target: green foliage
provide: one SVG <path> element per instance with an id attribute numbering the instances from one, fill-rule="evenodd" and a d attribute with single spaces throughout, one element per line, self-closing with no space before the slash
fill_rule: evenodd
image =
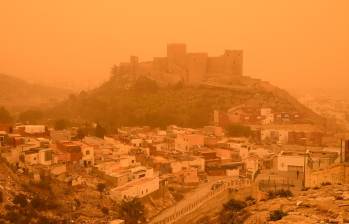
<path id="1" fill-rule="evenodd" d="M 110 73 L 112 76 L 116 76 L 118 73 L 118 69 L 117 65 L 113 65 L 110 71 Z"/>
<path id="2" fill-rule="evenodd" d="M 228 136 L 233 137 L 247 137 L 251 136 L 251 131 L 250 127 L 239 124 L 232 124 L 226 127 L 226 132 Z"/>
<path id="3" fill-rule="evenodd" d="M 69 121 L 68 121 L 64 119 L 58 119 L 54 121 L 54 126 L 55 130 L 62 130 L 66 129 L 69 125 Z"/>
<path id="4" fill-rule="evenodd" d="M 13 119 L 10 114 L 8 110 L 5 109 L 7 108 L 1 107 L 0 108 L 0 123 L 10 123 L 14 120 Z"/>
<path id="5" fill-rule="evenodd" d="M 269 214 L 271 215 L 269 216 L 271 221 L 276 221 L 280 220 L 285 216 L 287 216 L 287 213 L 280 209 L 273 211 Z"/>
<path id="6" fill-rule="evenodd" d="M 37 210 L 50 210 L 58 208 L 59 205 L 53 199 L 49 198 L 44 199 L 38 195 L 37 195 L 33 197 L 33 198 L 30 202 L 31 207 Z"/>
<path id="7" fill-rule="evenodd" d="M 38 184 L 36 185 L 42 189 L 49 190 L 50 192 L 51 188 L 51 182 L 49 178 L 42 178 Z"/>
<path id="8" fill-rule="evenodd" d="M 12 201 L 14 205 L 4 205 L 5 211 L 6 211 L 2 217 L 5 220 L 11 223 L 21 224 L 34 223 L 38 223 L 42 224 L 47 223 L 51 224 L 62 223 L 58 221 L 44 216 L 42 211 L 51 210 L 56 210 L 59 206 L 56 201 L 51 198 L 43 198 L 39 195 L 35 195 L 29 202 L 27 196 L 23 194 L 17 194 Z"/>
<path id="9" fill-rule="evenodd" d="M 108 215 L 109 213 L 109 209 L 105 207 L 102 207 L 101 210 L 104 215 Z"/>
<path id="10" fill-rule="evenodd" d="M 99 138 L 104 138 L 106 132 L 105 128 L 103 128 L 98 122 L 95 129 L 95 136 Z"/>
<path id="11" fill-rule="evenodd" d="M 220 223 L 223 224 L 240 224 L 244 222 L 250 215 L 250 213 L 243 209 L 248 205 L 245 202 L 236 200 L 235 199 L 231 199 L 229 202 L 223 205 L 223 209 L 220 213 Z"/>
<path id="12" fill-rule="evenodd" d="M 236 200 L 235 199 L 231 199 L 230 201 L 223 205 L 224 207 L 224 209 L 232 211 L 239 211 L 246 207 L 248 205 L 245 202 Z"/>
<path id="13" fill-rule="evenodd" d="M 102 199 L 102 195 L 106 189 L 106 184 L 104 183 L 98 183 L 97 186 L 97 191 L 101 192 L 100 193 L 100 196 Z"/>
<path id="14" fill-rule="evenodd" d="M 37 110 L 26 110 L 28 111 L 21 112 L 19 115 L 19 121 L 25 123 L 35 124 L 43 118 L 43 113 L 41 111 Z"/>
<path id="15" fill-rule="evenodd" d="M 255 204 L 256 203 L 256 199 L 251 196 L 248 196 L 248 198 L 247 196 L 245 200 L 246 202 L 249 206 Z"/>
<path id="16" fill-rule="evenodd" d="M 331 182 L 323 182 L 322 181 L 321 186 L 326 186 L 331 185 Z"/>
<path id="17" fill-rule="evenodd" d="M 104 192 L 106 188 L 106 184 L 102 183 L 98 183 L 97 186 L 97 190 L 100 192 Z"/>
<path id="18" fill-rule="evenodd" d="M 76 138 L 80 140 L 82 139 L 87 135 L 85 130 L 83 128 L 79 128 L 77 131 L 77 133 Z"/>
<path id="19" fill-rule="evenodd" d="M 269 191 L 268 194 L 268 198 L 271 199 L 278 197 L 292 197 L 293 195 L 293 194 L 290 190 L 280 189 L 282 190 L 273 191 Z"/>
<path id="20" fill-rule="evenodd" d="M 132 224 L 145 223 L 145 210 L 144 206 L 141 201 L 137 198 L 134 198 L 130 200 L 123 200 L 120 205 L 119 210 L 120 218 L 125 220 L 125 223 L 128 224 Z"/>
<path id="21" fill-rule="evenodd" d="M 5 215 L 5 219 L 11 223 L 23 224 L 28 223 L 29 223 L 30 219 L 28 220 L 29 219 L 25 216 L 16 211 L 7 211 L 7 213 Z"/>
<path id="22" fill-rule="evenodd" d="M 118 75 L 112 77 L 110 80 L 98 88 L 83 94 L 72 97 L 51 110 L 49 115 L 53 118 L 65 117 L 75 121 L 76 120 L 92 122 L 99 121 L 107 131 L 123 126 L 139 126 L 164 127 L 173 124 L 184 127 L 201 127 L 210 124 L 213 120 L 213 111 L 218 110 L 225 111 L 234 106 L 244 104 L 248 106 L 255 107 L 264 106 L 274 108 L 279 108 L 283 111 L 301 111 L 305 111 L 304 116 L 306 118 L 308 109 L 286 94 L 278 94 L 260 89 L 254 88 L 244 88 L 234 89 L 205 86 L 185 86 L 180 82 L 172 86 L 164 87 L 160 87 L 152 80 L 142 77 L 135 81 L 128 80 L 127 75 Z M 243 135 L 249 135 L 247 131 L 243 131 Z M 311 116 L 315 116 L 313 112 L 309 112 Z"/>
<path id="23" fill-rule="evenodd" d="M 158 91 L 159 90 L 159 86 L 157 85 L 156 81 L 150 79 L 142 76 L 137 79 L 133 85 L 132 90 L 136 91 L 140 93 L 154 93 Z"/>
<path id="24" fill-rule="evenodd" d="M 26 195 L 23 194 L 20 194 L 16 195 L 13 199 L 13 203 L 16 205 L 18 205 L 23 208 L 27 206 L 28 203 Z"/>

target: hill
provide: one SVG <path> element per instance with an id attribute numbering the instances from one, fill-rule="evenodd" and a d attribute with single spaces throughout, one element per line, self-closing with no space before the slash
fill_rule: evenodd
<path id="1" fill-rule="evenodd" d="M 23 80 L 10 76 L 4 74 L 0 74 L 0 105 L 8 108 L 13 111 L 24 110 L 30 108 L 40 107 L 55 104 L 60 100 L 64 99 L 70 92 L 67 90 L 50 87 L 45 86 L 37 84 L 32 84 Z"/>
<path id="2" fill-rule="evenodd" d="M 322 118 L 301 104 L 294 98 L 285 91 L 271 85 L 271 84 L 247 77 L 239 77 L 229 84 L 209 83 L 205 83 L 195 86 L 184 86 L 181 82 L 174 85 L 165 86 L 160 87 L 155 81 L 141 76 L 132 81 L 128 80 L 126 76 L 113 76 L 111 79 L 96 89 L 73 96 L 53 109 L 50 115 L 57 118 L 62 117 L 84 121 L 97 121 L 108 127 L 146 125 L 158 127 L 163 127 L 172 124 L 188 127 L 200 127 L 208 124 L 212 121 L 213 115 L 213 110 L 217 109 L 222 110 L 226 110 L 233 106 L 244 104 L 253 107 L 270 107 L 277 111 L 299 112 L 302 116 L 302 121 L 307 123 L 321 124 Z"/>

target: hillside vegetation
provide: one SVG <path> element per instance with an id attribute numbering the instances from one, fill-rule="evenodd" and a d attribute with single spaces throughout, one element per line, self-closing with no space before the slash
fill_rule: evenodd
<path id="1" fill-rule="evenodd" d="M 291 112 L 296 111 L 303 115 L 303 121 L 311 123 L 320 123 L 322 119 L 310 110 L 306 108 L 286 92 L 263 82 L 244 77 L 236 86 L 231 85 L 227 86 L 212 84 L 206 84 L 198 86 L 184 86 L 181 82 L 173 86 L 159 87 L 155 81 L 140 76 L 136 81 L 129 82 L 121 77 L 113 77 L 97 89 L 87 92 L 82 92 L 78 95 L 72 96 L 66 101 L 62 103 L 52 110 L 50 115 L 55 118 L 63 117 L 77 120 L 98 122 L 109 128 L 123 126 L 146 125 L 159 127 L 163 127 L 167 125 L 174 124 L 186 127 L 200 127 L 204 125 L 210 124 L 213 118 L 213 109 L 226 110 L 233 106 L 244 104 L 253 107 L 271 107 L 276 111 L 284 111 Z"/>
<path id="2" fill-rule="evenodd" d="M 0 106 L 3 106 L 13 111 L 24 110 L 31 108 L 37 108 L 54 104 L 63 99 L 71 92 L 66 90 L 35 84 L 32 84 L 23 80 L 11 76 L 0 74 Z"/>

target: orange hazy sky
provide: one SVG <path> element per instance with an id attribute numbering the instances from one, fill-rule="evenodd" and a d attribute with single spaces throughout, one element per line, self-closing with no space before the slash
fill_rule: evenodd
<path id="1" fill-rule="evenodd" d="M 60 85 L 65 82 L 77 82 L 81 80 L 82 86 L 93 85 L 109 77 L 110 66 L 129 59 L 129 55 L 138 55 L 141 60 L 148 60 L 155 56 L 165 55 L 166 44 L 172 42 L 182 42 L 187 43 L 189 51 L 206 51 L 211 55 L 221 54 L 224 49 L 244 49 L 244 71 L 246 75 L 264 79 L 283 87 L 298 87 L 323 88 L 346 87 L 349 82 L 349 0 L 177 0 L 173 1 L 159 0 L 32 0 L 0 0 L 0 72 L 34 81 Z"/>

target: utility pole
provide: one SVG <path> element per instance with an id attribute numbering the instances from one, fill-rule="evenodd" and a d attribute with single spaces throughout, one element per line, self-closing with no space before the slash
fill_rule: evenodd
<path id="1" fill-rule="evenodd" d="M 343 148 L 343 140 L 342 137 L 340 141 L 341 141 L 340 157 L 340 163 L 343 163 L 343 150 L 342 152 Z"/>
<path id="2" fill-rule="evenodd" d="M 307 151 L 307 147 L 305 146 L 304 158 L 304 162 L 303 175 L 303 188 L 305 188 L 306 174 L 306 159 Z"/>

